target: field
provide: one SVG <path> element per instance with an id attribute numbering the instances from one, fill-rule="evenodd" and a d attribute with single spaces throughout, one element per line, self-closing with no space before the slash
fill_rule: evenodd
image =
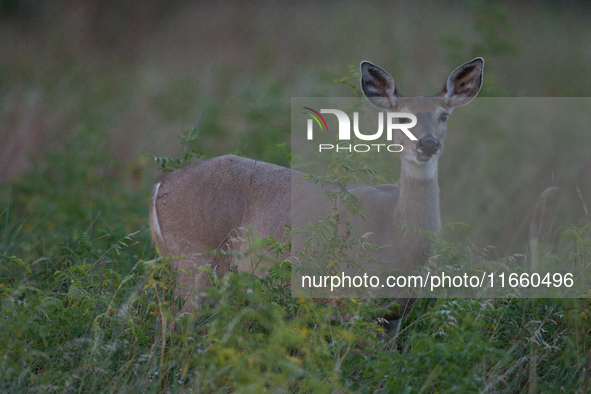
<path id="1" fill-rule="evenodd" d="M 158 255 L 148 233 L 148 206 L 152 186 L 163 174 L 161 163 L 191 156 L 193 149 L 208 157 L 231 153 L 289 166 L 291 97 L 347 97 L 357 94 L 359 61 L 369 60 L 391 72 L 403 96 L 436 94 L 453 68 L 480 55 L 485 59 L 484 85 L 478 99 L 453 113 L 439 170 L 443 224 L 464 223 L 468 226 L 448 226 L 437 252 L 450 262 L 484 259 L 492 265 L 514 260 L 530 264 L 540 261 L 587 266 L 591 263 L 591 161 L 589 128 L 591 80 L 591 30 L 586 2 L 492 2 L 475 0 L 439 2 L 327 2 L 323 3 L 143 1 L 100 2 L 0 0 L 0 391 L 9 393 L 40 392 L 73 393 L 105 392 L 170 393 L 244 392 L 411 393 L 485 392 L 582 393 L 591 391 L 591 306 L 588 299 L 421 299 L 388 344 L 380 340 L 376 305 L 343 299 L 341 309 L 355 318 L 336 325 L 334 309 L 310 299 L 291 299 L 288 284 L 290 269 L 281 259 L 286 246 L 274 244 L 278 258 L 267 278 L 232 272 L 209 288 L 210 301 L 199 312 L 179 317 L 172 312 L 182 301 L 174 293 L 176 274 Z M 392 163 L 392 174 L 398 174 L 399 162 Z"/>

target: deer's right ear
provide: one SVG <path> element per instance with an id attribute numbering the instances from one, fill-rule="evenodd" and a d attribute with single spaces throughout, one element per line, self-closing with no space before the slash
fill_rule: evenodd
<path id="1" fill-rule="evenodd" d="M 392 109 L 395 105 L 395 98 L 400 96 L 397 91 L 395 83 L 391 75 L 381 68 L 367 61 L 363 61 L 360 65 L 361 75 L 361 87 L 364 94 L 372 105 L 384 109 Z"/>
<path id="2" fill-rule="evenodd" d="M 483 77 L 484 59 L 479 57 L 456 68 L 449 76 L 442 90 L 437 96 L 451 98 L 449 105 L 454 106 L 459 106 L 467 104 L 478 94 L 481 88 Z"/>

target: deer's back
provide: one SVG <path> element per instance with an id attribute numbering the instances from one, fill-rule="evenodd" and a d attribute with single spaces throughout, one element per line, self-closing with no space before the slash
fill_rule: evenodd
<path id="1" fill-rule="evenodd" d="M 193 256 L 213 250 L 225 250 L 242 251 L 246 248 L 244 228 L 251 225 L 260 237 L 272 236 L 283 243 L 287 234 L 286 225 L 302 229 L 308 224 L 334 213 L 334 205 L 328 198 L 322 195 L 323 187 L 309 180 L 301 180 L 304 174 L 276 165 L 235 156 L 228 155 L 207 160 L 184 167 L 166 176 L 157 187 L 152 206 L 152 227 L 158 228 L 160 235 L 159 247 L 166 253 L 173 255 L 184 255 L 188 260 L 197 261 Z M 371 234 L 368 241 L 382 245 L 392 243 L 393 225 L 393 212 L 398 201 L 399 187 L 392 185 L 367 186 L 363 185 L 348 185 L 349 191 L 358 197 L 370 218 L 364 220 L 360 217 L 350 217 L 346 213 L 343 219 L 351 220 L 355 228 Z"/>
<path id="2" fill-rule="evenodd" d="M 251 224 L 262 236 L 271 235 L 280 239 L 285 233 L 284 224 L 289 223 L 290 191 L 290 169 L 267 163 L 230 155 L 210 159 L 186 166 L 166 176 L 160 183 L 153 202 L 165 249 L 168 253 L 175 254 L 200 253 L 207 249 L 221 249 L 230 238 L 238 236 L 239 229 Z"/>

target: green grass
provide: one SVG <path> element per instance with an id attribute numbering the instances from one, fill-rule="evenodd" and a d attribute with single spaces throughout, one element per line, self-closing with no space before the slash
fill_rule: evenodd
<path id="1" fill-rule="evenodd" d="M 379 327 L 374 321 L 380 310 L 375 304 L 342 299 L 339 310 L 353 318 L 338 325 L 334 308 L 308 299 L 291 299 L 288 286 L 291 269 L 280 257 L 286 251 L 277 246 L 278 259 L 268 276 L 260 279 L 245 273 L 231 273 L 215 281 L 208 291 L 209 300 L 200 311 L 177 317 L 172 311 L 183 302 L 174 296 L 176 274 L 168 262 L 155 256 L 146 225 L 148 191 L 141 187 L 125 193 L 119 176 L 106 175 L 121 165 L 100 149 L 107 136 L 89 128 L 72 140 L 58 142 L 64 154 L 47 153 L 45 163 L 3 188 L 2 232 L 0 236 L 0 388 L 1 392 L 144 392 L 330 392 L 496 392 L 528 390 L 535 392 L 586 392 L 591 384 L 588 355 L 591 344 L 591 306 L 586 299 L 547 300 L 543 299 L 517 300 L 421 299 L 388 345 L 378 340 Z M 587 260 L 591 250 L 588 230 L 571 232 L 571 239 L 581 239 L 577 246 L 563 246 L 563 251 Z M 460 253 L 453 244 L 444 244 L 452 261 Z"/>
<path id="2" fill-rule="evenodd" d="M 107 135 L 107 153 L 153 181 L 159 174 L 142 155 L 175 156 L 180 151 L 174 136 L 182 130 L 197 128 L 200 136 L 200 149 L 209 157 L 237 151 L 252 158 L 287 166 L 288 162 L 276 145 L 290 140 L 290 97 L 350 96 L 352 89 L 334 81 L 343 79 L 358 87 L 357 79 L 348 71 L 362 60 L 374 61 L 393 75 L 403 96 L 436 94 L 451 70 L 478 55 L 485 58 L 484 86 L 479 98 L 564 96 L 584 98 L 590 90 L 591 63 L 587 51 L 591 34 L 584 3 L 575 2 L 558 10 L 549 3 L 543 6 L 466 1 L 448 7 L 432 1 L 418 7 L 407 3 L 333 4 L 272 5 L 263 2 L 255 6 L 228 7 L 157 1 L 145 8 L 128 3 L 71 7 L 44 1 L 28 10 L 26 2 L 8 1 L 12 13 L 1 16 L 0 31 L 0 169 L 4 181 L 30 169 L 29 154 L 36 160 L 55 134 L 70 139 L 86 128 L 98 128 Z M 466 129 L 453 128 L 457 118 L 473 116 L 475 105 L 457 109 L 450 119 L 450 130 L 441 162 L 442 212 L 446 221 L 460 221 L 470 224 L 470 236 L 485 245 L 497 245 L 499 258 L 513 253 L 527 240 L 531 210 L 540 194 L 550 185 L 560 186 L 575 219 L 586 218 L 576 187 L 587 205 L 591 207 L 591 182 L 587 182 L 589 132 L 566 124 L 539 123 L 540 128 L 520 132 L 521 125 L 505 124 L 501 130 L 482 127 L 482 117 L 474 116 Z M 15 14 L 15 3 L 24 7 L 23 14 Z M 456 239 L 465 243 L 465 232 Z"/>
<path id="3" fill-rule="evenodd" d="M 158 165 L 147 155 L 173 156 L 181 149 L 173 136 L 194 126 L 200 133 L 195 147 L 208 157 L 233 152 L 287 166 L 289 159 L 279 145 L 289 140 L 289 97 L 351 95 L 350 87 L 333 81 L 343 79 L 358 86 L 348 67 L 366 59 L 381 65 L 393 75 L 405 95 L 436 93 L 451 69 L 477 55 L 486 58 L 483 97 L 520 96 L 588 96 L 590 85 L 588 8 L 580 2 L 559 10 L 553 4 L 516 4 L 473 1 L 443 7 L 431 2 L 419 9 L 406 3 L 324 4 L 236 6 L 154 2 L 140 10 L 130 3 L 102 8 L 99 2 L 80 7 L 45 4 L 29 9 L 24 1 L 0 1 L 0 253 L 0 393 L 200 392 L 397 392 L 404 393 L 509 392 L 582 393 L 591 391 L 591 306 L 586 299 L 420 299 L 389 345 L 377 340 L 379 307 L 346 299 L 339 307 L 353 319 L 337 325 L 334 308 L 308 300 L 292 299 L 286 286 L 290 268 L 279 260 L 266 278 L 230 273 L 209 289 L 210 301 L 198 312 L 180 317 L 171 312 L 182 302 L 174 294 L 176 273 L 155 254 L 147 223 L 150 188 L 159 174 Z M 542 117 L 528 127 L 483 125 L 487 109 L 485 101 L 455 111 L 440 168 L 443 222 L 465 222 L 471 226 L 445 235 L 446 260 L 476 256 L 500 263 L 516 252 L 530 257 L 588 265 L 591 254 L 586 206 L 590 206 L 588 130 L 578 127 L 585 117 L 555 126 Z M 560 187 L 558 198 L 541 207 L 539 195 L 550 186 Z M 464 118 L 466 129 L 455 127 L 455 116 Z M 531 239 L 539 241 L 534 253 Z"/>

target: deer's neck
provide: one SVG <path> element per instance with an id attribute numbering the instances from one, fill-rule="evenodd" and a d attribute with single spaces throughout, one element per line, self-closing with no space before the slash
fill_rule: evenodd
<path id="1" fill-rule="evenodd" d="M 439 231 L 441 226 L 440 219 L 439 196 L 439 189 L 437 175 L 437 162 L 430 163 L 424 167 L 419 167 L 402 159 L 400 186 L 400 193 L 398 203 L 395 209 L 395 223 L 410 226 L 422 230 Z"/>

